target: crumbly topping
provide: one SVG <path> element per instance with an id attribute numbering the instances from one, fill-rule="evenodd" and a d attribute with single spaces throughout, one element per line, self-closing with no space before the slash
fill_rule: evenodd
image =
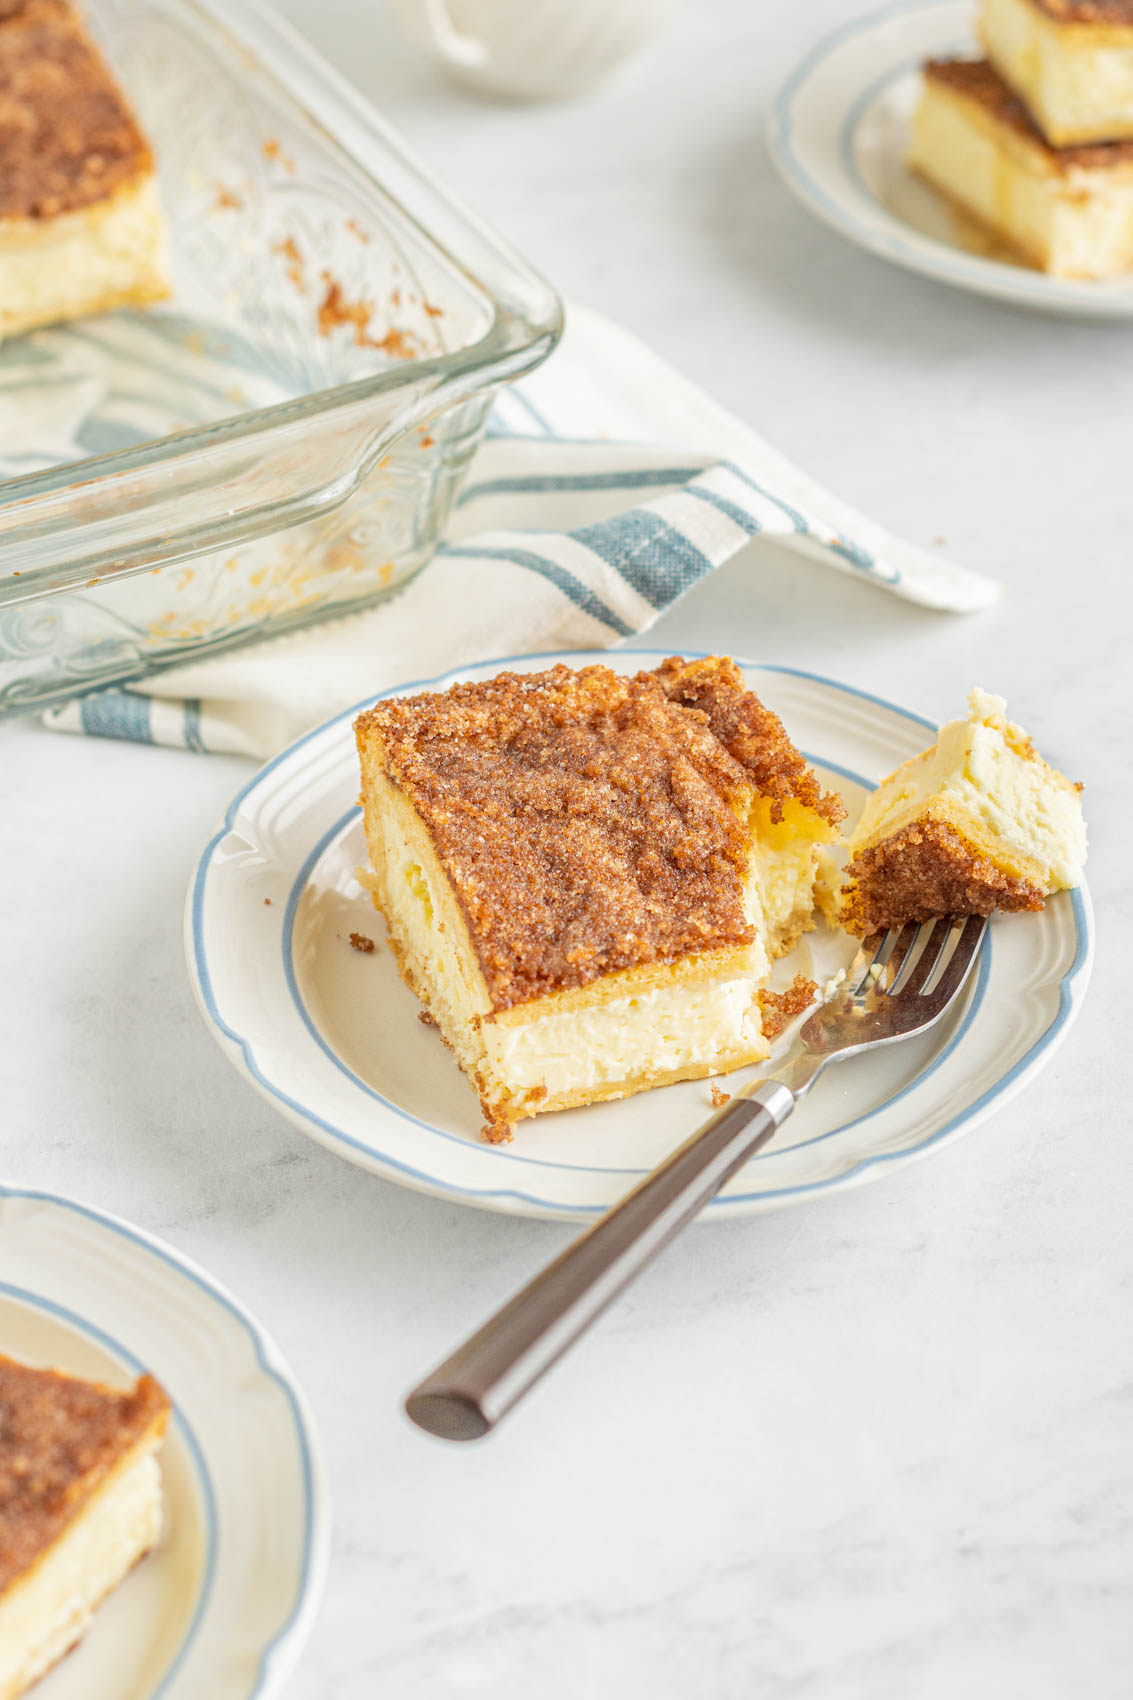
<path id="1" fill-rule="evenodd" d="M 1044 905 L 1043 893 L 1031 883 L 1003 872 L 970 845 L 955 828 L 941 821 L 915 822 L 855 856 L 847 868 L 844 921 L 846 929 L 863 936 L 885 928 L 950 915 L 987 915 L 996 910 L 1041 910 Z"/>
<path id="2" fill-rule="evenodd" d="M 344 293 L 341 285 L 327 270 L 322 275 L 326 293 L 317 309 L 317 324 L 320 335 L 328 336 L 341 325 L 353 326 L 355 345 L 382 351 L 394 358 L 409 360 L 419 353 L 418 344 L 411 334 L 395 326 L 390 328 L 382 337 L 375 337 L 369 329 L 375 309 L 373 303 L 363 300 L 351 301 Z"/>
<path id="3" fill-rule="evenodd" d="M 766 988 L 762 989 L 757 996 L 762 1015 L 762 1028 L 765 1037 L 771 1040 L 777 1039 L 791 1021 L 806 1010 L 814 1000 L 817 992 L 817 983 L 799 972 L 786 991 L 778 993 Z"/>
<path id="4" fill-rule="evenodd" d="M 1031 0 L 1032 4 L 1058 22 L 1121 25 L 1133 27 L 1133 0 Z"/>
<path id="5" fill-rule="evenodd" d="M 492 680 L 379 703 L 356 723 L 359 749 L 379 735 L 387 770 L 422 817 L 461 904 L 495 1010 L 596 980 L 611 971 L 753 941 L 742 903 L 751 845 L 743 818 L 763 777 L 776 798 L 806 790 L 807 769 L 773 716 L 764 721 L 755 698 L 746 721 L 736 709 L 738 760 L 717 736 L 707 713 L 670 698 L 677 662 L 629 679 L 601 666 L 524 675 L 505 673 Z M 756 728 L 766 723 L 766 748 L 760 753 Z"/>
<path id="6" fill-rule="evenodd" d="M 0 217 L 47 218 L 97 202 L 152 168 L 151 151 L 126 101 L 75 11 L 61 0 L 28 0 L 0 14 Z"/>
<path id="7" fill-rule="evenodd" d="M 986 60 L 952 59 L 930 59 L 924 66 L 924 75 L 979 105 L 991 116 L 1042 149 L 1050 162 L 1058 171 L 1105 169 L 1133 160 L 1133 140 L 1120 140 L 1055 148 L 1048 143 L 1023 104 Z"/>
<path id="8" fill-rule="evenodd" d="M 737 664 L 729 658 L 712 657 L 690 661 L 672 656 L 655 671 L 669 699 L 706 712 L 712 732 L 740 765 L 747 769 L 760 793 L 773 800 L 772 819 L 780 820 L 784 801 L 794 800 L 822 815 L 832 825 L 838 824 L 847 814 L 841 797 L 821 791 L 814 774 L 788 736 L 778 716 L 764 706 L 756 694 L 749 689 Z"/>
<path id="9" fill-rule="evenodd" d="M 132 1390 L 123 1392 L 47 1370 L 30 1367 L 0 1355 L 0 1594 L 54 1541 L 101 1481 L 169 1405 L 165 1394 L 153 1377 L 143 1375 Z"/>
<path id="10" fill-rule="evenodd" d="M 349 935 L 349 942 L 353 949 L 362 954 L 373 954 L 376 947 L 373 939 L 369 936 L 353 930 Z"/>
<path id="11" fill-rule="evenodd" d="M 717 1109 L 721 1108 L 731 1101 L 731 1094 L 712 1083 L 710 1090 L 710 1094 L 712 1106 Z"/>

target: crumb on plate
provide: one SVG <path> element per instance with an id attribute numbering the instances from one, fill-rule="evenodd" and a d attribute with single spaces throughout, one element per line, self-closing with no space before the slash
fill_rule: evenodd
<path id="1" fill-rule="evenodd" d="M 814 999 L 817 989 L 816 982 L 799 973 L 795 976 L 789 988 L 784 992 L 776 992 L 764 989 L 758 993 L 758 1000 L 763 1016 L 763 1032 L 768 1039 L 778 1038 L 790 1021 L 807 1009 Z"/>

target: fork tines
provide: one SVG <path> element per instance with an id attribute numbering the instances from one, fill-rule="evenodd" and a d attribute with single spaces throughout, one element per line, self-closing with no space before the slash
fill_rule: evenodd
<path id="1" fill-rule="evenodd" d="M 949 916 L 922 923 L 909 922 L 899 928 L 873 934 L 864 941 L 847 974 L 847 991 L 856 998 L 875 990 L 878 995 L 928 997 L 933 1003 L 947 1004 L 961 983 L 986 931 L 986 916 Z"/>

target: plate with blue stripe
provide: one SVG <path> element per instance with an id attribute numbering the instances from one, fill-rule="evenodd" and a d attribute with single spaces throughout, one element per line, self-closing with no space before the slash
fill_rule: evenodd
<path id="1" fill-rule="evenodd" d="M 325 1575 L 329 1546 L 329 1506 L 320 1451 L 305 1399 L 273 1342 L 234 1297 L 172 1248 L 119 1219 L 59 1195 L 0 1185 L 0 1351 L 21 1362 L 125 1389 L 145 1371 L 155 1376 L 170 1398 L 173 1412 L 157 1458 L 162 1477 L 163 1527 L 155 1545 L 100 1607 L 81 1642 L 34 1689 L 38 1700 L 266 1700 L 280 1693 L 312 1626 Z"/>
<path id="2" fill-rule="evenodd" d="M 710 1082 L 690 1082 L 521 1122 L 510 1145 L 484 1144 L 477 1097 L 434 1032 L 417 1020 L 421 1005 L 401 981 L 379 917 L 355 874 L 368 860 L 357 800 L 359 777 L 352 723 L 367 701 L 346 710 L 269 762 L 234 799 L 200 859 L 188 893 L 185 928 L 189 971 L 201 1010 L 222 1051 L 242 1076 L 290 1121 L 339 1155 L 392 1181 L 469 1205 L 527 1216 L 585 1220 L 614 1202 L 706 1117 L 712 1106 Z M 1084 887 L 1052 899 L 1041 913 L 995 917 L 978 971 L 957 1008 L 932 1032 L 837 1071 L 802 1104 L 775 1143 L 734 1177 L 704 1214 L 710 1221 L 772 1208 L 871 1180 L 939 1149 L 975 1126 L 1034 1076 L 1066 1032 L 1084 996 L 1092 950 L 1092 918 Z M 776 711 L 827 787 L 840 791 L 854 820 L 872 786 L 931 741 L 937 728 L 918 714 L 828 678 L 774 665 L 742 663 L 749 685 Z M 850 959 L 855 943 L 839 930 L 818 928 L 776 966 L 785 984 L 799 971 L 821 984 Z M 497 659 L 434 679 L 406 683 L 395 694 L 514 671 L 593 664 L 593 651 Z M 623 673 L 657 665 L 664 652 L 618 649 L 599 658 Z"/>
<path id="3" fill-rule="evenodd" d="M 920 94 L 922 65 L 928 58 L 977 57 L 976 6 L 971 0 L 898 0 L 835 29 L 804 58 L 780 91 L 768 119 L 767 132 L 771 157 L 788 187 L 808 210 L 843 236 L 880 257 L 950 285 L 1030 309 L 1062 315 L 1119 319 L 1133 317 L 1133 276 L 1097 280 L 1062 278 L 1034 269 L 992 233 L 949 202 L 905 165 L 911 121 Z"/>

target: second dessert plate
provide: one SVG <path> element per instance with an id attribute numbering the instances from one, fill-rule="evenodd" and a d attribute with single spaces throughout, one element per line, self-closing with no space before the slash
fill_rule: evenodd
<path id="1" fill-rule="evenodd" d="M 0 1350 L 24 1362 L 123 1387 L 145 1370 L 156 1376 L 172 1400 L 172 1418 L 158 1457 L 163 1481 L 163 1531 L 155 1547 L 97 1612 L 93 1625 L 80 1644 L 33 1689 L 37 1700 L 267 1700 L 283 1688 L 313 1623 L 328 1560 L 330 1519 L 319 1449 L 305 1400 L 274 1344 L 245 1310 L 211 1278 L 166 1245 L 120 1220 L 60 1196 L 0 1185 Z"/>
<path id="2" fill-rule="evenodd" d="M 838 29 L 811 52 L 782 89 L 769 119 L 768 136 L 772 157 L 788 185 L 809 210 L 851 240 L 886 259 L 955 286 L 1042 311 L 1103 318 L 1133 318 L 1133 278 L 1098 281 L 1062 279 L 1031 269 L 905 166 L 909 126 L 919 93 L 920 67 L 927 57 L 977 56 L 976 6 L 965 0 L 902 0 Z"/>
<path id="3" fill-rule="evenodd" d="M 185 940 L 198 1003 L 222 1049 L 242 1074 L 300 1128 L 343 1156 L 392 1180 L 463 1203 L 528 1216 L 586 1218 L 612 1203 L 711 1113 L 710 1082 L 689 1082 L 521 1123 L 511 1146 L 488 1146 L 478 1137 L 482 1118 L 475 1095 L 435 1033 L 417 1019 L 421 1005 L 400 981 L 380 918 L 354 874 L 368 860 L 357 799 L 359 779 L 352 723 L 362 703 L 302 739 L 266 766 L 236 798 L 198 865 L 188 896 Z M 761 1210 L 866 1181 L 934 1150 L 977 1124 L 1043 1065 L 1073 1018 L 1084 995 L 1092 948 L 1090 900 L 1084 887 L 1051 900 L 1040 915 L 997 916 L 970 990 L 945 1023 L 922 1038 L 837 1070 L 808 1097 L 771 1147 L 735 1176 L 705 1214 L 716 1219 Z M 840 790 L 854 819 L 871 786 L 928 743 L 937 728 L 913 713 L 825 678 L 784 668 L 744 664 L 748 684 L 778 713 L 825 783 Z M 852 939 L 819 929 L 778 965 L 785 984 L 799 970 L 822 982 L 853 955 Z M 578 668 L 600 659 L 591 652 L 498 660 L 399 688 L 400 692 L 561 663 Z M 626 649 L 599 657 L 624 673 L 658 664 L 664 652 Z M 723 1079 L 725 1090 L 761 1071 L 751 1070 Z"/>

